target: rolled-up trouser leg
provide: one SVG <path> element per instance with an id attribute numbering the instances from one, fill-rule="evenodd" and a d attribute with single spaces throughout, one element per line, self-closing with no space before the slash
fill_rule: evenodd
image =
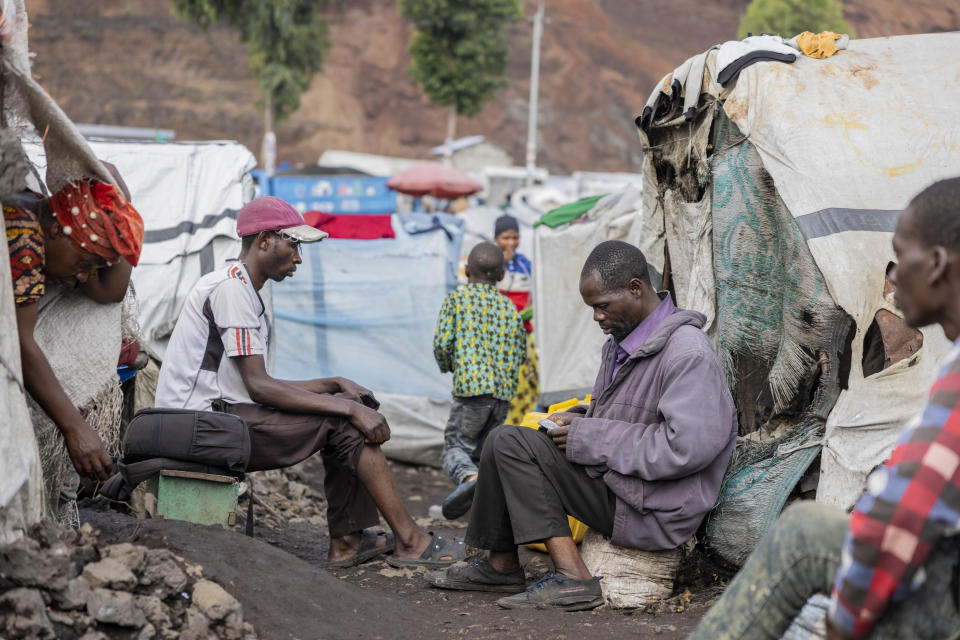
<path id="1" fill-rule="evenodd" d="M 254 471 L 288 467 L 298 463 L 317 452 L 322 452 L 325 470 L 324 486 L 328 504 L 328 517 L 330 536 L 338 537 L 379 523 L 379 515 L 375 503 L 355 472 L 364 446 L 364 436 L 343 417 L 284 412 L 256 404 L 226 405 L 227 411 L 246 420 L 251 440 L 251 455 L 247 470 Z"/>
<path id="2" fill-rule="evenodd" d="M 324 487 L 328 503 L 327 513 L 330 536 L 336 538 L 378 524 L 380 520 L 379 512 L 370 494 L 357 475 L 356 467 L 364 445 L 362 434 L 350 425 L 348 431 L 344 430 L 342 436 L 349 436 L 348 441 L 341 441 L 340 437 L 330 439 L 338 441 L 332 447 L 324 448 L 322 452 L 325 470 Z M 352 434 L 359 436 L 359 443 L 355 442 Z"/>
<path id="3" fill-rule="evenodd" d="M 571 534 L 566 514 L 572 515 L 594 529 L 608 536 L 612 532 L 616 500 L 601 478 L 590 478 L 582 466 L 571 463 L 547 435 L 526 427 L 502 426 L 493 430 L 488 437 L 481 457 L 479 478 L 466 537 L 467 544 L 492 551 L 507 551 L 515 549 L 517 545 Z"/>

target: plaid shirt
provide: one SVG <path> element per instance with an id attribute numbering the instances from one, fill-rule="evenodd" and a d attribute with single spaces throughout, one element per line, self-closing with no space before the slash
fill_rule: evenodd
<path id="1" fill-rule="evenodd" d="M 940 537 L 960 532 L 960 343 L 958 339 L 931 389 L 927 404 L 921 414 L 910 422 L 888 461 L 869 476 L 866 493 L 859 499 L 853 512 L 833 590 L 829 616 L 834 625 L 857 638 L 865 636 L 890 602 L 903 600 L 920 586 L 925 579 L 924 564 Z"/>
<path id="2" fill-rule="evenodd" d="M 496 398 L 511 401 L 517 390 L 519 367 L 526 357 L 526 334 L 515 305 L 492 285 L 475 283 L 465 285 L 447 295 L 441 308 L 434 336 L 434 356 L 442 372 L 453 371 L 453 396 L 470 397 L 489 394 Z"/>

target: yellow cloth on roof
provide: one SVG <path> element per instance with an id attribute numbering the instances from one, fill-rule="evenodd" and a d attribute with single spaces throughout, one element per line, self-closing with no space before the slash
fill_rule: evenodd
<path id="1" fill-rule="evenodd" d="M 796 36 L 796 43 L 800 49 L 806 56 L 819 59 L 827 58 L 837 53 L 838 49 L 835 44 L 835 40 L 842 37 L 842 34 L 826 31 L 816 34 L 806 31 Z"/>

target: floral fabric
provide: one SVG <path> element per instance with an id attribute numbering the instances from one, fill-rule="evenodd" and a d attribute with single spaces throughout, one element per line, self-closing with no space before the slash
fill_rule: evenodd
<path id="1" fill-rule="evenodd" d="M 37 214 L 27 209 L 4 205 L 3 210 L 15 303 L 18 307 L 38 302 L 45 292 L 45 278 L 43 272 L 45 259 L 43 234 Z"/>

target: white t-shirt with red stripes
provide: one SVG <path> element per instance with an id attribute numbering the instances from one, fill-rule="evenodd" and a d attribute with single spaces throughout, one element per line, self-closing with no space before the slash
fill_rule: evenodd
<path id="1" fill-rule="evenodd" d="M 159 377 L 155 407 L 200 410 L 210 410 L 214 400 L 222 399 L 230 403 L 252 403 L 233 358 L 237 356 L 260 355 L 266 357 L 269 330 L 264 305 L 244 265 L 234 259 L 225 267 L 203 276 L 189 294 L 176 324 L 165 354 Z"/>

